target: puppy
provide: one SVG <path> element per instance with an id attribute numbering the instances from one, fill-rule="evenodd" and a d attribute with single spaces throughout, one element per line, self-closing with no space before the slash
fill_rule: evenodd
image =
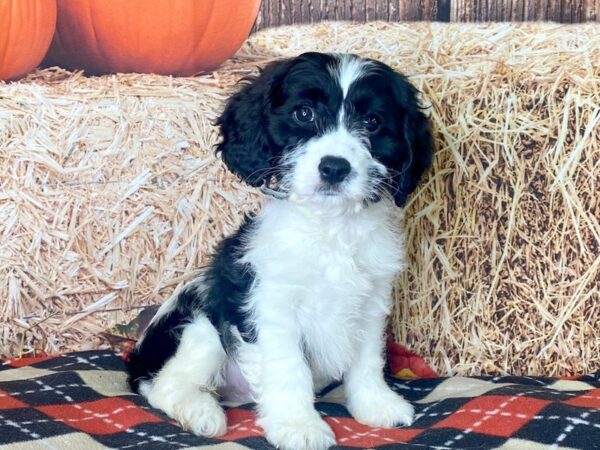
<path id="1" fill-rule="evenodd" d="M 405 267 L 405 237 L 401 226 L 402 208 L 432 159 L 432 138 L 428 121 L 419 108 L 416 89 L 401 75 L 380 62 L 351 55 L 309 53 L 270 64 L 230 99 L 218 121 L 223 136 L 217 150 L 228 168 L 251 186 L 261 186 L 269 198 L 260 213 L 246 218 L 237 232 L 220 243 L 211 262 L 197 278 L 162 305 L 129 360 L 129 386 L 194 434 L 217 437 L 227 431 L 225 415 L 217 399 L 257 402 L 258 420 L 271 444 L 286 450 L 325 449 L 335 444 L 335 435 L 313 407 L 315 392 L 335 380 L 343 380 L 348 409 L 357 421 L 377 428 L 412 424 L 413 406 L 389 388 L 383 378 L 385 325 L 391 306 L 391 292 L 395 274 Z"/>

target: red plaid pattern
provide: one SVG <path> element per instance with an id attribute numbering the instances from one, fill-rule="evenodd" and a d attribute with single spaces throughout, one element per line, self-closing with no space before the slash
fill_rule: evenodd
<path id="1" fill-rule="evenodd" d="M 415 405 L 416 419 L 412 427 L 392 429 L 373 428 L 356 423 L 339 402 L 341 386 L 331 386 L 315 406 L 334 431 L 340 449 L 364 448 L 391 449 L 401 445 L 413 448 L 506 448 L 518 449 L 538 446 L 556 449 L 567 448 L 591 449 L 600 447 L 600 374 L 570 380 L 524 377 L 428 378 L 405 380 L 389 377 L 390 385 Z M 125 383 L 126 375 L 122 359 L 113 352 L 97 351 L 59 356 L 0 362 L 0 450 L 16 448 L 83 448 L 90 450 L 105 448 L 131 449 L 138 447 L 149 449 L 209 448 L 227 442 L 235 442 L 236 449 L 272 449 L 264 438 L 251 404 L 227 409 L 229 431 L 225 436 L 215 439 L 198 437 L 184 431 L 160 412 L 151 408 L 142 397 L 129 393 Z M 420 361 L 412 359 L 413 374 L 422 371 Z"/>
<path id="2" fill-rule="evenodd" d="M 474 431 L 494 436 L 508 437 L 515 434 L 523 425 L 527 423 L 550 402 L 521 396 L 510 397 L 490 395 L 476 398 L 470 401 L 446 418 L 435 424 L 433 428 L 452 428 L 469 432 Z"/>
<path id="3" fill-rule="evenodd" d="M 6 392 L 5 392 L 0 389 L 0 410 L 7 409 L 13 409 L 24 408 L 28 405 L 16 399 Z"/>
<path id="4" fill-rule="evenodd" d="M 588 391 L 584 394 L 570 399 L 565 402 L 567 404 L 579 407 L 595 409 L 600 411 L 600 389 L 595 389 Z"/>
<path id="5" fill-rule="evenodd" d="M 326 420 L 333 430 L 336 436 L 337 441 L 340 446 L 360 448 L 373 448 L 398 443 L 407 443 L 424 431 L 424 430 L 416 428 L 405 428 L 391 429 L 373 428 L 360 424 L 351 418 L 343 417 L 328 417 Z"/>
<path id="6" fill-rule="evenodd" d="M 137 405 L 121 398 L 107 398 L 96 401 L 36 407 L 36 409 L 57 420 L 86 433 L 95 435 L 112 434 L 131 429 L 140 424 L 162 422 L 161 418 L 142 409 Z"/>

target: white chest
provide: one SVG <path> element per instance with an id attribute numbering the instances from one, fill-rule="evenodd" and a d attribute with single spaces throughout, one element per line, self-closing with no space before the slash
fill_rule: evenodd
<path id="1" fill-rule="evenodd" d="M 404 267 L 403 237 L 398 223 L 389 216 L 389 205 L 380 204 L 353 214 L 325 217 L 314 217 L 292 208 L 276 204 L 264 210 L 246 259 L 255 267 L 258 286 L 273 285 L 273 291 L 284 295 L 272 295 L 267 298 L 255 298 L 257 309 L 275 320 L 290 314 L 312 368 L 318 377 L 338 378 L 350 365 L 358 343 L 364 336 L 365 324 L 373 314 L 389 313 L 391 285 L 395 274 Z"/>

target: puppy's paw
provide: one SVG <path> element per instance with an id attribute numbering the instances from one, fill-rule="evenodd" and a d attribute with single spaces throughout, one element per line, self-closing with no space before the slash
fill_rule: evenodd
<path id="1" fill-rule="evenodd" d="M 211 437 L 220 436 L 226 433 L 227 429 L 226 417 L 222 408 L 210 394 L 206 393 L 202 400 L 198 399 L 190 402 L 176 417 L 184 429 L 188 430 L 194 434 L 207 437 Z"/>
<path id="2" fill-rule="evenodd" d="M 408 426 L 412 424 L 414 417 L 414 407 L 405 399 L 387 387 L 374 391 L 356 393 L 350 397 L 347 407 L 355 419 L 360 423 L 374 427 L 392 428 L 399 425 Z"/>
<path id="3" fill-rule="evenodd" d="M 294 417 L 285 417 L 272 419 L 265 417 L 258 420 L 258 424 L 262 426 L 265 431 L 266 438 L 273 445 L 282 450 L 325 450 L 336 444 L 335 436 L 330 427 L 324 422 L 316 411 L 306 415 Z"/>
<path id="4" fill-rule="evenodd" d="M 177 396 L 149 397 L 150 403 L 153 406 L 163 410 L 180 424 L 182 428 L 198 436 L 213 437 L 223 435 L 227 430 L 226 417 L 224 411 L 215 398 L 211 393 L 207 392 L 189 391 L 185 397 L 181 396 Z"/>

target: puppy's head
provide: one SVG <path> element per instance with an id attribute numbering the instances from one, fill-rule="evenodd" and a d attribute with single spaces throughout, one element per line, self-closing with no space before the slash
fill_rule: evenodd
<path id="1" fill-rule="evenodd" d="M 390 195 L 398 206 L 403 206 L 431 161 L 432 141 L 428 120 L 419 108 L 415 88 L 402 76 L 383 63 L 350 55 L 307 53 L 294 58 L 275 62 L 267 66 L 260 75 L 247 81 L 243 88 L 230 99 L 218 122 L 221 127 L 222 140 L 217 149 L 229 169 L 252 186 L 268 185 L 290 199 L 326 208 L 335 204 L 372 203 Z"/>

